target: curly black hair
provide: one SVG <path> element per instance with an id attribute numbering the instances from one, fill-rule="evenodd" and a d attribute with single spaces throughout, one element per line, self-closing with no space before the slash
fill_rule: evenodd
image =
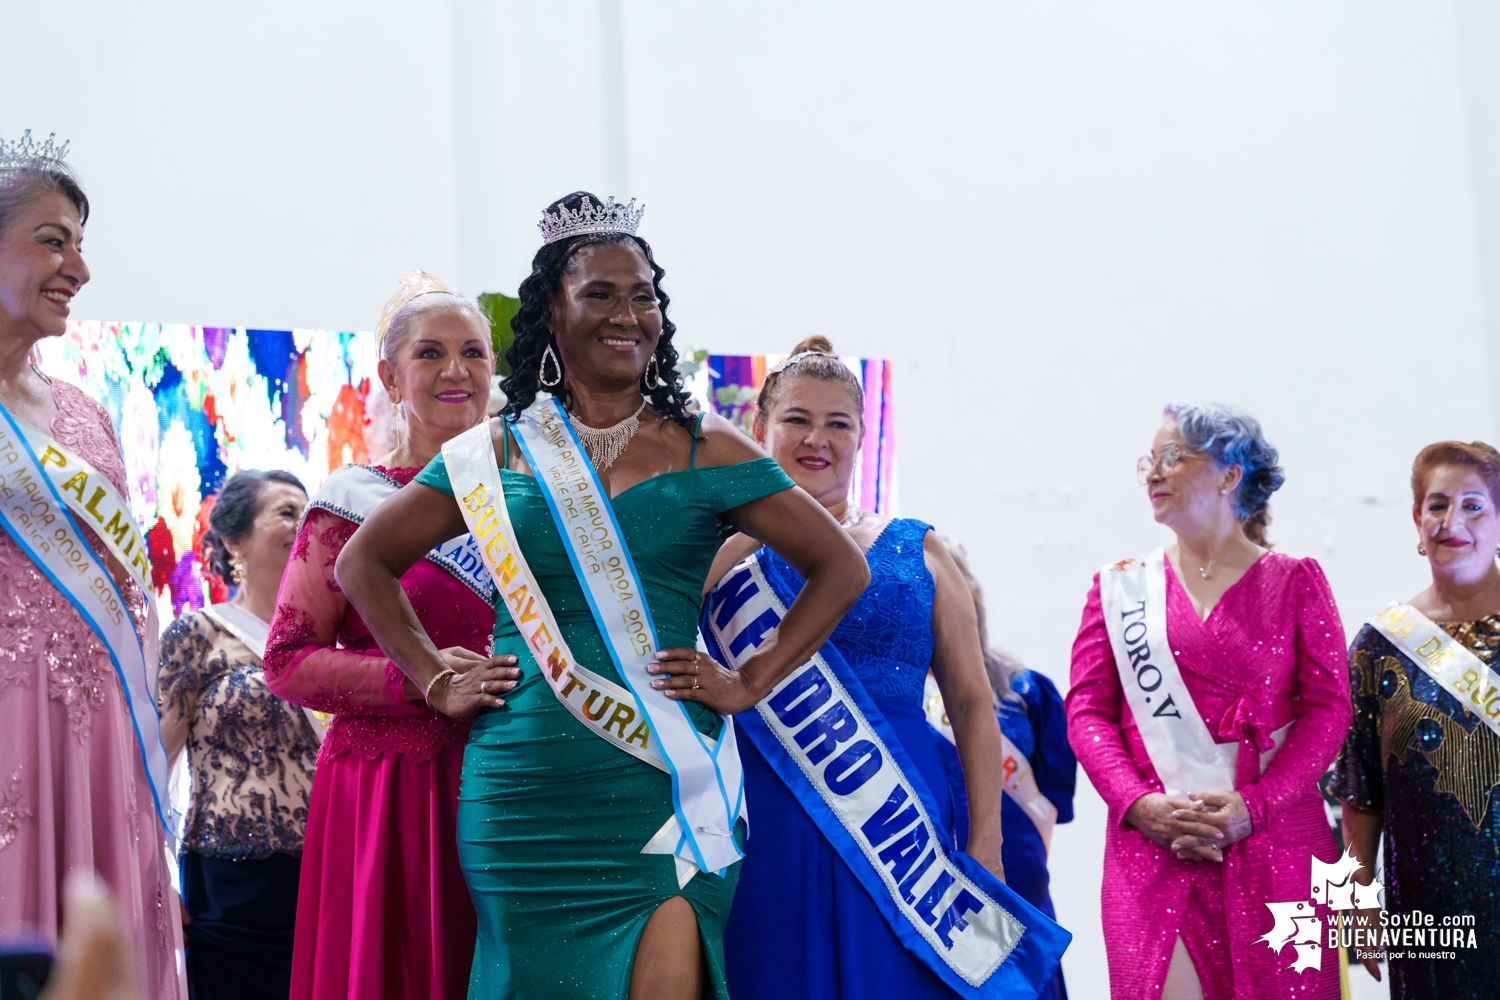
<path id="1" fill-rule="evenodd" d="M 504 355 L 512 373 L 500 384 L 508 399 L 503 414 L 513 422 L 534 400 L 540 390 L 540 365 L 547 347 L 552 345 L 557 356 L 554 337 L 549 329 L 550 313 L 549 301 L 560 289 L 562 278 L 576 252 L 586 247 L 612 243 L 633 244 L 643 253 L 652 271 L 654 290 L 664 320 L 654 355 L 660 372 L 657 389 L 647 390 L 643 374 L 641 389 L 657 412 L 691 431 L 697 418 L 688 409 L 691 397 L 677 371 L 678 354 L 671 341 L 677 328 L 668 316 L 670 299 L 661 284 L 665 271 L 655 262 L 650 245 L 641 237 L 620 233 L 584 234 L 541 246 L 534 256 L 531 274 L 521 283 L 518 294 L 521 304 L 510 323 L 515 337 Z M 599 206 L 603 201 L 587 191 L 576 191 L 548 205 L 546 211 L 555 212 L 562 206 L 575 211 L 588 200 Z M 550 390 L 570 410 L 573 403 L 572 394 L 564 384 Z"/>

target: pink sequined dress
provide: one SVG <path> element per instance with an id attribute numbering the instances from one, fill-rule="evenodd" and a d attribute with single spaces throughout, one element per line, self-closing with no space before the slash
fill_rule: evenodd
<path id="1" fill-rule="evenodd" d="M 122 688 L 106 649 L 68 601 L 4 532 L 0 532 L 0 932 L 39 931 L 55 942 L 62 918 L 61 896 L 66 876 L 76 870 L 94 869 L 105 882 L 125 918 L 144 998 L 185 997 L 185 986 L 177 970 L 176 951 L 181 948 L 181 922 L 167 866 L 163 831 L 154 813 L 153 798 Z M 125 469 L 111 421 L 103 407 L 74 386 L 53 379 L 52 390 L 58 409 L 49 433 L 102 472 L 121 493 L 128 495 Z M 140 629 L 144 622 L 144 603 L 139 589 L 129 582 L 124 593 Z M 102 558 L 108 551 L 85 524 L 81 529 Z"/>
<path id="2" fill-rule="evenodd" d="M 263 664 L 270 687 L 280 698 L 337 715 L 322 745 L 312 792 L 299 888 L 291 996 L 295 1000 L 465 997 L 476 936 L 476 920 L 457 853 L 455 827 L 460 776 L 469 723 L 448 719 L 409 699 L 405 675 L 385 656 L 334 580 L 334 563 L 357 525 L 324 509 L 308 511 L 282 580 Z M 428 560 L 421 560 L 400 581 L 416 613 L 438 648 L 461 646 L 483 654 L 489 647 L 496 612 L 469 588 Z M 404 486 L 420 470 L 382 469 Z"/>
<path id="3" fill-rule="evenodd" d="M 1351 718 L 1341 621 L 1327 582 L 1316 561 L 1272 553 L 1263 556 L 1200 621 L 1189 598 L 1167 563 L 1167 630 L 1172 652 L 1202 718 L 1218 742 L 1240 743 L 1235 787 L 1244 798 L 1254 827 L 1249 837 L 1224 849 L 1224 863 L 1176 859 L 1123 820 L 1125 812 L 1141 795 L 1164 791 L 1123 695 L 1103 616 L 1098 576 L 1092 586 L 1072 655 L 1071 689 L 1066 698 L 1071 746 L 1108 808 L 1102 894 L 1102 918 L 1113 1000 L 1158 1000 L 1176 938 L 1181 935 L 1209 1000 L 1339 997 L 1337 951 L 1323 949 L 1321 971 L 1287 972 L 1295 955 L 1291 946 L 1278 953 L 1257 940 L 1275 924 L 1267 902 L 1310 900 L 1310 857 L 1330 862 L 1338 858 L 1317 785 L 1347 733 Z M 1271 734 L 1295 719 L 1285 743 L 1262 775 L 1258 755 L 1273 746 Z"/>

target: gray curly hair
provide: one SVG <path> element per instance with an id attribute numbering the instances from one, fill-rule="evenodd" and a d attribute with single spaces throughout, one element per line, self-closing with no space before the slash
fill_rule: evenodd
<path id="1" fill-rule="evenodd" d="M 1269 498 L 1285 483 L 1285 472 L 1279 464 L 1279 451 L 1268 442 L 1258 421 L 1242 411 L 1222 404 L 1188 404 L 1174 403 L 1164 407 L 1163 418 L 1175 421 L 1184 442 L 1195 451 L 1208 454 L 1221 468 L 1240 467 L 1242 475 L 1234 496 L 1237 517 L 1244 523 L 1246 534 L 1258 544 L 1266 545 L 1265 530 L 1270 523 Z"/>

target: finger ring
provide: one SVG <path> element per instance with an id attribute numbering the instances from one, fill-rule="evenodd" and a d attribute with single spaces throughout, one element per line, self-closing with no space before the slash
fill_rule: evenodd
<path id="1" fill-rule="evenodd" d="M 487 694 L 487 681 L 482 681 L 480 688 L 482 694 Z"/>
<path id="2" fill-rule="evenodd" d="M 699 683 L 697 675 L 695 673 L 694 678 L 693 690 L 699 689 Z"/>

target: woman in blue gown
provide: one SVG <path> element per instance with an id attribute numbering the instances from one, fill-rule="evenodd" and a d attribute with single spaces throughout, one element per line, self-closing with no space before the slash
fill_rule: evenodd
<path id="1" fill-rule="evenodd" d="M 946 769 L 923 713 L 923 691 L 929 667 L 934 669 L 950 707 L 975 818 L 964 834 L 968 854 L 997 876 L 1001 874 L 1000 734 L 979 646 L 973 605 L 960 573 L 930 525 L 911 519 L 885 519 L 848 502 L 855 457 L 864 431 L 862 387 L 823 338 L 810 338 L 768 376 L 758 401 L 754 427 L 757 439 L 795 481 L 837 517 L 864 551 L 872 573 L 870 586 L 830 637 L 893 731 L 938 805 L 932 821 L 945 847 L 954 849 L 953 806 Z M 738 727 L 751 832 L 724 938 L 728 988 L 736 1000 L 894 996 L 909 998 L 954 996 L 953 991 L 898 939 L 865 889 L 754 744 Z M 736 563 L 756 551 L 767 580 L 784 605 L 790 605 L 804 585 L 794 568 L 749 537 L 737 534 L 721 549 L 708 579 L 716 584 Z"/>

